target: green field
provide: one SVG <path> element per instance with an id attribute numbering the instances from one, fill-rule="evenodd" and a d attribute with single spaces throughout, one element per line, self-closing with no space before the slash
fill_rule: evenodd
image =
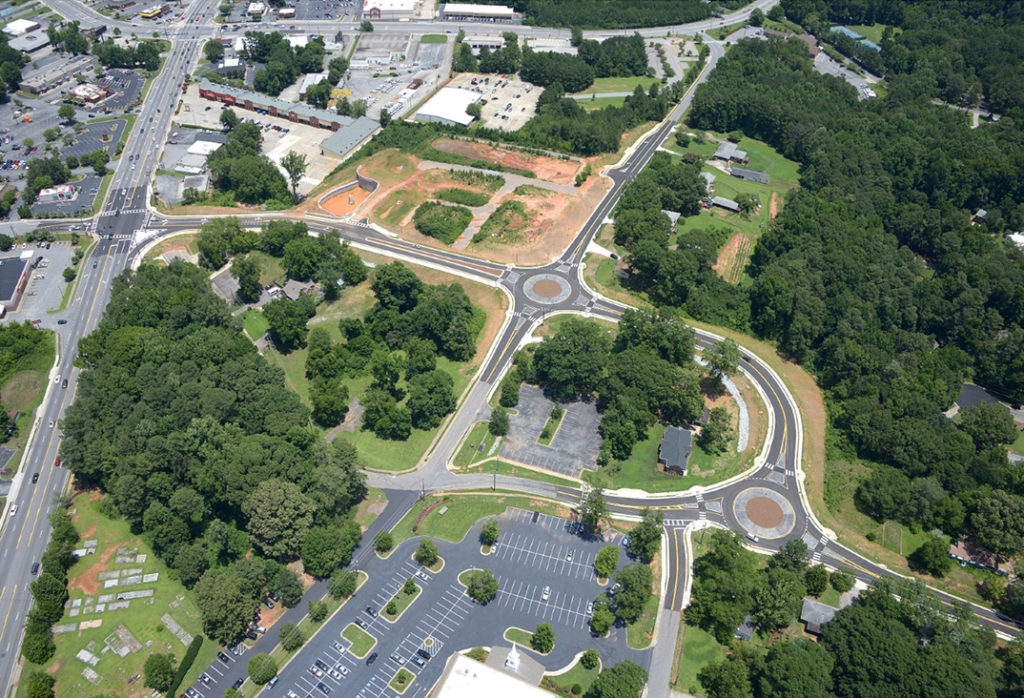
<path id="1" fill-rule="evenodd" d="M 446 35 L 442 34 L 426 34 L 420 37 L 420 43 L 431 44 L 439 44 L 446 43 L 447 39 Z"/>
<path id="2" fill-rule="evenodd" d="M 44 331 L 46 335 L 33 353 L 27 355 L 8 367 L 7 375 L 1 378 L 0 402 L 6 410 L 18 411 L 21 415 L 19 419 L 20 428 L 3 445 L 15 451 L 8 461 L 4 477 L 12 477 L 21 461 L 21 452 L 30 433 L 33 413 L 41 403 L 48 387 L 49 373 L 54 363 L 56 351 L 55 341 L 57 336 L 49 331 Z"/>
<path id="3" fill-rule="evenodd" d="M 1008 448 L 1011 451 L 1017 454 L 1024 455 L 1024 430 L 1020 430 L 1016 439 Z"/>
<path id="4" fill-rule="evenodd" d="M 475 522 L 483 518 L 501 514 L 510 506 L 557 515 L 558 505 L 531 497 L 499 494 L 488 495 L 462 495 L 430 496 L 416 503 L 392 530 L 393 541 L 396 545 L 416 535 L 432 537 L 454 542 L 461 542 Z M 420 523 L 416 531 L 411 530 L 423 509 L 438 503 Z M 443 515 L 439 513 L 444 506 L 448 509 Z"/>
<path id="5" fill-rule="evenodd" d="M 579 487 L 579 482 L 542 471 L 505 462 L 498 459 L 493 459 L 456 471 L 460 473 L 494 474 L 496 469 L 497 474 L 523 478 L 572 488 Z"/>
<path id="6" fill-rule="evenodd" d="M 503 636 L 506 641 L 513 642 L 522 647 L 529 648 L 533 637 L 533 633 L 517 627 L 509 627 L 505 632 Z"/>
<path id="7" fill-rule="evenodd" d="M 353 623 L 351 623 L 342 630 L 341 635 L 344 639 L 349 640 L 350 644 L 349 651 L 357 657 L 361 658 L 365 657 L 376 644 L 377 640 L 371 635 L 363 630 Z"/>
<path id="8" fill-rule="evenodd" d="M 382 611 L 381 615 L 386 619 L 393 622 L 397 620 L 405 611 L 418 597 L 422 590 L 418 584 L 413 594 L 407 594 L 401 589 L 393 598 L 397 607 L 396 613 L 392 615 Z"/>
<path id="9" fill-rule="evenodd" d="M 727 650 L 720 645 L 711 634 L 695 626 L 685 625 L 682 630 L 682 650 L 679 654 L 679 660 L 678 671 L 674 686 L 678 690 L 702 697 L 705 693 L 696 675 L 704 666 L 725 656 Z"/>
<path id="10" fill-rule="evenodd" d="M 623 92 L 632 92 L 637 85 L 641 86 L 646 92 L 652 84 L 659 84 L 659 79 L 645 76 L 639 77 L 618 77 L 596 78 L 593 85 L 589 88 L 576 94 L 595 94 Z"/>
<path id="11" fill-rule="evenodd" d="M 861 35 L 873 43 L 881 45 L 882 35 L 885 29 L 888 25 L 876 23 L 872 25 L 844 25 L 849 29 Z M 898 35 L 901 31 L 898 27 L 893 27 L 894 36 Z"/>
<path id="12" fill-rule="evenodd" d="M 477 422 L 470 430 L 452 461 L 455 468 L 464 468 L 475 462 L 489 458 L 496 437 L 488 431 L 488 422 Z"/>
<path id="13" fill-rule="evenodd" d="M 253 251 L 248 254 L 249 258 L 255 260 L 260 266 L 260 282 L 264 287 L 271 283 L 285 280 L 285 273 L 280 258 L 273 257 L 263 252 L 257 251 Z"/>
<path id="14" fill-rule="evenodd" d="M 121 519 L 110 519 L 99 513 L 101 499 L 92 499 L 88 492 L 76 497 L 71 508 L 76 529 L 82 534 L 82 541 L 97 540 L 96 553 L 79 559 L 69 570 L 70 602 L 81 601 L 78 608 L 71 606 L 60 623 L 102 622 L 99 626 L 55 635 L 56 656 L 43 668 L 57 678 L 57 695 L 95 695 L 98 688 L 82 676 L 83 663 L 74 656 L 84 649 L 101 659 L 92 669 L 102 678 L 100 685 L 109 688 L 127 686 L 132 675 L 141 674 L 146 658 L 153 652 L 171 652 L 179 662 L 187 648 L 160 620 L 166 613 L 193 637 L 201 633 L 201 618 L 192 593 L 170 577 L 166 566 L 138 536 L 133 535 L 127 522 Z M 97 579 L 99 572 L 140 568 L 143 574 L 159 574 L 157 582 L 133 585 L 130 590 L 153 589 L 153 597 L 132 600 L 128 609 L 93 612 L 102 594 L 115 594 L 122 586 L 104 590 L 104 582 Z M 123 625 L 141 646 L 122 658 L 106 648 L 105 640 L 116 638 L 114 631 Z M 188 687 L 213 659 L 218 648 L 216 641 L 206 640 L 182 684 Z M 146 556 L 145 562 L 115 563 L 118 548 L 135 549 Z M 27 695 L 27 681 L 19 685 L 18 697 Z M 40 668 L 26 663 L 25 672 Z M 70 615 L 71 610 L 81 610 L 80 614 Z"/>

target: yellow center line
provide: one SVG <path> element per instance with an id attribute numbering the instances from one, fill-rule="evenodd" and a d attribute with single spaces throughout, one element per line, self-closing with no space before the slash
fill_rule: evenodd
<path id="1" fill-rule="evenodd" d="M 673 538 L 674 552 L 670 559 L 670 565 L 676 569 L 676 583 L 673 588 L 671 601 L 669 605 L 670 609 L 675 607 L 679 586 L 682 581 L 680 578 L 679 572 L 682 568 L 680 561 L 678 533 L 679 528 L 673 528 L 672 531 Z"/>
<path id="2" fill-rule="evenodd" d="M 4 637 L 10 613 L 13 608 L 15 598 L 18 586 L 19 585 L 15 584 L 12 590 L 12 594 L 8 608 L 8 609 L 4 617 L 4 621 L 2 627 L 0 627 L 0 638 Z"/>

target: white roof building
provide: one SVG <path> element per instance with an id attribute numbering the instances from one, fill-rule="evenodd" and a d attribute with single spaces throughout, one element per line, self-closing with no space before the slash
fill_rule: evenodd
<path id="1" fill-rule="evenodd" d="M 186 152 L 192 154 L 208 156 L 220 148 L 223 144 L 218 142 L 203 140 L 198 140 L 189 146 Z"/>
<path id="2" fill-rule="evenodd" d="M 311 73 L 304 75 L 300 85 L 299 94 L 300 98 L 304 98 L 308 88 L 319 83 L 320 82 L 327 79 L 328 74 L 324 72 L 320 72 L 318 73 Z"/>
<path id="3" fill-rule="evenodd" d="M 10 36 L 14 37 L 22 35 L 40 28 L 42 26 L 37 22 L 26 19 L 17 19 L 5 25 L 3 31 Z"/>
<path id="4" fill-rule="evenodd" d="M 252 2 L 248 5 L 247 12 L 248 15 L 262 15 L 266 10 L 266 5 L 262 2 Z"/>
<path id="5" fill-rule="evenodd" d="M 299 49 L 304 48 L 309 42 L 309 37 L 305 35 L 286 35 L 286 39 L 292 48 Z"/>
<path id="6" fill-rule="evenodd" d="M 483 695 L 489 698 L 550 698 L 551 693 L 506 672 L 460 654 L 455 656 L 446 669 L 433 694 L 434 698 L 478 698 Z"/>
<path id="7" fill-rule="evenodd" d="M 364 0 L 362 18 L 367 19 L 394 20 L 398 21 L 411 19 L 415 11 L 417 0 Z"/>
<path id="8" fill-rule="evenodd" d="M 1024 233 L 1020 232 L 1014 232 L 1007 235 L 1007 239 L 1013 244 L 1019 248 L 1019 249 L 1024 250 Z"/>
<path id="9" fill-rule="evenodd" d="M 446 87 L 442 89 L 429 100 L 416 114 L 415 119 L 421 121 L 445 123 L 446 124 L 468 126 L 475 118 L 466 113 L 467 106 L 479 102 L 481 94 L 463 89 Z"/>
<path id="10" fill-rule="evenodd" d="M 514 11 L 512 7 L 500 5 L 487 5 L 468 3 L 445 3 L 442 8 L 441 13 L 443 18 L 456 20 L 461 19 L 491 21 L 511 21 L 514 17 Z"/>

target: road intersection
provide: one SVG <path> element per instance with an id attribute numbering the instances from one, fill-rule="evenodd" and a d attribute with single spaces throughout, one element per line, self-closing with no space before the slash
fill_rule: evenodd
<path id="1" fill-rule="evenodd" d="M 82 271 L 76 294 L 68 309 L 52 317 L 69 321 L 58 327 L 60 354 L 51 378 L 68 378 L 67 390 L 52 382 L 37 415 L 22 471 L 16 478 L 8 501 L 19 504 L 18 515 L 7 517 L 0 544 L 0 675 L 15 678 L 21 632 L 30 603 L 28 567 L 41 556 L 49 531 L 46 519 L 55 497 L 66 489 L 68 473 L 55 465 L 60 443 L 59 418 L 74 398 L 79 370 L 72 365 L 78 340 L 94 329 L 109 298 L 112 280 L 139 255 L 139 242 L 157 228 L 163 235 L 198 228 L 203 218 L 161 216 L 148 208 L 151 177 L 157 167 L 159 149 L 153 146 L 165 138 L 183 77 L 191 71 L 203 42 L 219 30 L 209 25 L 217 3 L 199 0 L 188 7 L 183 23 L 166 29 L 173 44 L 162 71 L 153 83 L 115 173 L 110 192 L 100 214 L 88 224 L 99 241 Z M 371 531 L 394 525 L 419 493 L 493 487 L 535 494 L 574 504 L 582 490 L 509 476 L 455 475 L 447 467 L 469 427 L 479 419 L 516 352 L 547 317 L 568 313 L 616 321 L 629 306 L 606 298 L 588 288 L 581 274 L 587 247 L 611 213 L 622 190 L 666 140 L 688 106 L 694 90 L 710 73 L 725 49 L 711 40 L 707 67 L 674 111 L 606 172 L 613 186 L 565 251 L 554 262 L 536 268 L 505 265 L 405 242 L 365 224 L 317 218 L 307 219 L 312 234 L 334 233 L 358 248 L 500 287 L 511 300 L 505 321 L 475 380 L 417 472 L 398 475 L 369 473 L 369 483 L 389 491 L 390 506 Z M 608 508 L 617 516 L 636 517 L 646 506 L 663 510 L 666 523 L 664 609 L 681 611 L 686 598 L 686 532 L 689 527 L 713 524 L 745 534 L 748 544 L 765 552 L 777 550 L 789 540 L 804 539 L 815 561 L 848 569 L 864 582 L 894 573 L 845 547 L 816 520 L 802 484 L 802 427 L 799 409 L 785 384 L 767 363 L 745 348 L 741 369 L 766 399 L 770 415 L 768 432 L 762 452 L 749 471 L 718 485 L 675 493 L 608 492 Z M 70 0 L 52 0 L 52 8 L 87 25 L 113 22 Z M 769 8 L 775 0 L 761 0 L 720 20 L 700 22 L 673 29 L 689 34 L 744 19 L 754 7 Z M 988 609 L 971 605 L 978 620 L 1004 636 L 1017 636 L 1019 627 Z M 241 216 L 242 224 L 257 226 L 284 214 Z M 721 338 L 698 329 L 698 348 L 706 348 Z M 538 36 L 559 31 L 517 26 L 514 30 Z M 26 482 L 26 474 L 41 472 L 38 486 Z M 943 603 L 960 603 L 952 596 L 936 591 Z M 402 31 L 418 31 L 419 24 L 402 23 Z M 321 582 L 310 593 L 314 599 L 325 591 Z M 368 559 L 357 554 L 355 566 Z M 437 32 L 437 22 L 423 25 Z M 392 29 L 382 22 L 377 31 Z"/>

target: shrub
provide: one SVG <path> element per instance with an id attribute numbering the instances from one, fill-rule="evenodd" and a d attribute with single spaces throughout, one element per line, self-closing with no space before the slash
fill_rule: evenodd
<path id="1" fill-rule="evenodd" d="M 348 570 L 340 569 L 335 571 L 328 583 L 328 592 L 336 599 L 348 598 L 355 592 L 357 585 L 357 574 Z"/>
<path id="2" fill-rule="evenodd" d="M 532 636 L 530 641 L 531 647 L 539 652 L 544 653 L 550 652 L 553 648 L 555 644 L 555 635 L 550 623 L 543 622 L 538 625 Z"/>
<path id="3" fill-rule="evenodd" d="M 394 616 L 398 613 L 398 609 L 396 601 L 392 598 L 386 606 L 385 611 L 386 615 Z"/>
<path id="4" fill-rule="evenodd" d="M 435 202 L 426 202 L 418 207 L 413 217 L 413 222 L 416 228 L 422 233 L 433 237 L 449 245 L 453 243 L 472 221 L 473 214 L 469 209 L 462 206 L 451 206 Z"/>
<path id="5" fill-rule="evenodd" d="M 416 594 L 417 586 L 412 578 L 407 578 L 403 586 L 403 593 L 407 595 L 411 595 Z"/>
<path id="6" fill-rule="evenodd" d="M 305 642 L 306 638 L 302 630 L 292 623 L 287 623 L 280 628 L 279 635 L 282 647 L 289 652 L 293 651 L 301 647 Z"/>
<path id="7" fill-rule="evenodd" d="M 481 530 L 480 539 L 483 544 L 489 546 L 493 546 L 499 537 L 500 532 L 497 522 L 492 518 L 488 518 L 484 523 Z"/>
<path id="8" fill-rule="evenodd" d="M 203 643 L 204 639 L 203 635 L 197 635 L 190 644 L 184 656 L 175 673 L 173 681 L 167 691 L 167 695 L 172 696 L 175 694 L 182 681 L 194 662 Z"/>
<path id="9" fill-rule="evenodd" d="M 469 577 L 467 589 L 467 594 L 474 600 L 480 603 L 484 604 L 493 599 L 497 592 L 498 585 L 496 580 L 490 570 L 476 570 Z"/>
<path id="10" fill-rule="evenodd" d="M 145 662 L 143 671 L 144 675 L 144 685 L 164 692 L 172 684 L 175 673 L 173 654 L 153 653 L 148 656 Z"/>
<path id="11" fill-rule="evenodd" d="M 384 554 L 390 551 L 393 547 L 393 539 L 390 533 L 386 531 L 381 531 L 374 539 L 374 546 L 376 551 L 381 554 Z"/>
<path id="12" fill-rule="evenodd" d="M 321 601 L 309 601 L 308 605 L 309 609 L 308 615 L 314 622 L 319 623 L 327 618 L 329 611 L 329 607 L 325 601 L 319 600 Z"/>
<path id="13" fill-rule="evenodd" d="M 248 673 L 251 680 L 258 685 L 263 685 L 272 679 L 278 673 L 278 668 L 274 659 L 269 654 L 258 654 L 250 659 L 248 663 Z"/>
<path id="14" fill-rule="evenodd" d="M 854 584 L 854 578 L 848 573 L 842 570 L 836 570 L 831 575 L 830 581 L 833 588 L 838 592 L 843 593 L 850 590 Z"/>
<path id="15" fill-rule="evenodd" d="M 29 676 L 28 683 L 27 694 L 28 698 L 51 698 L 55 695 L 53 689 L 55 682 L 54 677 L 41 671 L 35 671 Z"/>
<path id="16" fill-rule="evenodd" d="M 415 558 L 421 565 L 429 567 L 435 564 L 439 557 L 439 552 L 436 544 L 431 538 L 423 538 L 415 554 Z"/>
<path id="17" fill-rule="evenodd" d="M 581 695 L 583 691 L 582 685 L 578 683 L 574 683 L 570 690 L 573 696 L 577 696 Z"/>
<path id="18" fill-rule="evenodd" d="M 435 195 L 437 198 L 457 204 L 474 207 L 482 206 L 488 203 L 490 196 L 486 194 L 475 192 L 470 190 L 452 187 L 440 190 Z"/>
<path id="19" fill-rule="evenodd" d="M 586 669 L 591 670 L 596 668 L 599 663 L 600 656 L 597 650 L 592 648 L 585 651 L 580 658 L 581 665 Z"/>

